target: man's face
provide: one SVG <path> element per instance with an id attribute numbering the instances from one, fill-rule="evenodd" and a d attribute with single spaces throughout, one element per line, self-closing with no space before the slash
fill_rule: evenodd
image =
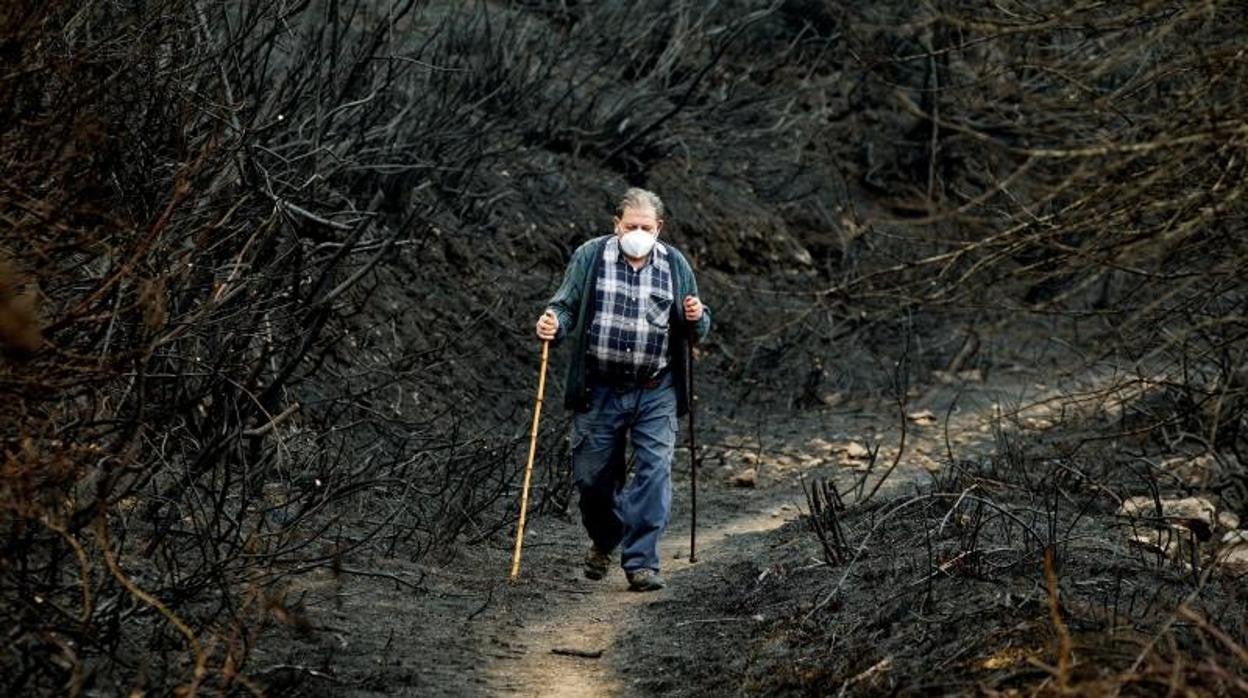
<path id="1" fill-rule="evenodd" d="M 658 219 L 652 207 L 637 208 L 629 207 L 624 210 L 623 215 L 614 219 L 616 235 L 621 236 L 633 229 L 640 229 L 652 235 L 657 235 L 662 225 L 662 221 Z"/>

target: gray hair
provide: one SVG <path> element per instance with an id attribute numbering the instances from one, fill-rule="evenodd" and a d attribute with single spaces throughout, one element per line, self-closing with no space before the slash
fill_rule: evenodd
<path id="1" fill-rule="evenodd" d="M 642 188 L 632 187 L 627 189 L 617 203 L 616 215 L 622 217 L 627 209 L 631 208 L 636 209 L 650 208 L 654 210 L 656 218 L 661 220 L 664 216 L 664 204 L 658 195 Z"/>

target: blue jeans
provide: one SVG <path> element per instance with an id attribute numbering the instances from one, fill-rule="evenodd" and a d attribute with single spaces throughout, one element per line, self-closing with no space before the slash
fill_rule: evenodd
<path id="1" fill-rule="evenodd" d="M 677 431 L 676 398 L 670 372 L 656 387 L 628 389 L 592 386 L 591 409 L 573 417 L 573 478 L 580 496 L 579 504 L 583 523 L 595 548 L 608 553 L 622 543 L 622 566 L 627 572 L 642 569 L 660 570 L 658 542 L 667 525 L 672 501 L 671 470 Z M 633 445 L 636 459 L 632 477 L 625 486 L 625 446 L 630 439 Z"/>

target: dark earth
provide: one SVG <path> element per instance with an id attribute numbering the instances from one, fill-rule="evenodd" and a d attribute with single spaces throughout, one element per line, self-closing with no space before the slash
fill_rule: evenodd
<path id="1" fill-rule="evenodd" d="M 872 501 L 851 506 L 843 516 L 850 560 L 830 565 L 811 527 L 809 492 L 820 482 L 831 483 L 850 501 L 872 487 L 896 454 L 900 429 L 895 402 L 835 396 L 833 406 L 782 415 L 738 414 L 713 400 L 699 400 L 701 468 L 697 562 L 690 564 L 688 448 L 677 452 L 674 518 L 662 547 L 668 588 L 654 593 L 632 593 L 618 568 L 602 581 L 587 581 L 580 572 L 586 540 L 571 504 L 566 512 L 543 515 L 529 523 L 519 583 L 507 583 L 512 541 L 500 533 L 484 545 L 459 547 L 445 563 L 416 565 L 396 560 L 373 560 L 354 573 L 322 572 L 288 590 L 314 627 L 303 633 L 276 632 L 290 640 L 281 652 L 265 651 L 256 663 L 275 666 L 261 677 L 280 693 L 327 695 L 599 695 L 947 694 L 1055 690 L 1056 636 L 1041 556 L 1020 531 L 983 554 L 986 568 L 966 564 L 965 517 L 947 506 L 973 491 L 1039 522 L 1034 481 L 994 455 L 1014 447 L 1037 448 L 1060 419 L 1057 413 L 1075 384 L 1094 385 L 1032 355 L 984 378 L 976 373 L 911 390 L 905 452 Z M 1089 695 L 1110 690 L 1112 673 L 1095 665 L 1101 656 L 1145 651 L 1148 629 L 1164 626 L 1158 595 L 1180 596 L 1189 580 L 1157 556 L 1144 557 L 1127 542 L 1130 525 L 1091 477 L 1062 482 L 1071 508 L 1055 507 L 1063 529 L 1062 573 L 1079 580 L 1062 589 L 1061 611 L 1076 630 Z M 1248 598 L 1240 567 L 1204 591 L 1220 604 L 1224 622 L 1239 616 Z M 918 495 L 937 492 L 949 498 L 930 518 L 905 506 Z M 879 446 L 876 465 L 862 451 Z"/>
<path id="2" fill-rule="evenodd" d="M 306 0 L 97 2 L 8 0 L 0 7 L 0 646 L 0 695 L 839 695 L 1248 696 L 1248 71 L 1245 2 L 697 0 Z M 672 523 L 662 546 L 666 590 L 631 594 L 619 569 L 597 583 L 580 576 L 585 541 L 569 476 L 568 415 L 561 407 L 565 350 L 551 357 L 520 580 L 507 582 L 541 351 L 532 328 L 578 244 L 609 231 L 614 202 L 628 185 L 654 189 L 668 205 L 664 239 L 687 253 L 715 323 L 697 358 L 698 551 L 690 562 L 690 451 L 677 450 Z"/>

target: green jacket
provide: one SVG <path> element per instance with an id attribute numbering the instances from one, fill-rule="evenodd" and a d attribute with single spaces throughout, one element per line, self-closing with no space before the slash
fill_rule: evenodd
<path id="1" fill-rule="evenodd" d="M 565 407 L 580 412 L 589 410 L 591 394 L 586 379 L 586 354 L 589 328 L 595 309 L 593 288 L 602 263 L 604 244 L 615 239 L 616 235 L 604 235 L 585 242 L 574 252 L 559 288 L 548 304 L 548 309 L 557 314 L 558 326 L 555 344 L 572 335 L 572 351 L 565 383 Z M 669 325 L 668 364 L 671 370 L 677 398 L 677 415 L 682 416 L 688 412 L 688 343 L 691 335 L 696 335 L 695 342 L 703 340 L 709 332 L 711 322 L 710 311 L 704 307 L 703 316 L 695 325 L 684 318 L 683 299 L 688 296 L 698 296 L 697 284 L 691 267 L 684 255 L 671 245 L 663 243 L 668 251 L 672 275 L 674 298 Z"/>

